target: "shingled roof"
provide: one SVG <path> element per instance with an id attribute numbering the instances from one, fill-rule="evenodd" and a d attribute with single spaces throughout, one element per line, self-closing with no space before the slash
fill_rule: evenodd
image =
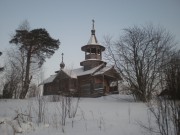
<path id="1" fill-rule="evenodd" d="M 75 79 L 79 76 L 90 75 L 88 74 L 95 75 L 99 75 L 104 73 L 113 68 L 113 66 L 104 66 L 104 64 L 102 64 L 89 70 L 84 71 L 83 66 L 82 68 L 72 69 L 73 70 L 66 69 L 62 69 L 59 71 L 57 71 L 57 74 L 53 75 L 52 75 L 41 83 L 40 85 L 43 85 L 44 84 L 53 82 L 56 77 L 57 76 L 59 72 L 63 72 L 69 76 L 71 78 L 75 78 Z"/>

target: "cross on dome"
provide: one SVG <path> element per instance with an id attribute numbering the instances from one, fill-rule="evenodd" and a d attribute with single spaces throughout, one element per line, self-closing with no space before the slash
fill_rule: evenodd
<path id="1" fill-rule="evenodd" d="M 60 63 L 60 67 L 62 70 L 65 66 L 64 62 L 63 61 L 63 57 L 64 53 L 60 54 L 62 55 L 62 62 Z"/>
<path id="2" fill-rule="evenodd" d="M 95 21 L 96 20 L 92 19 L 92 30 L 94 30 L 94 25 Z"/>
<path id="3" fill-rule="evenodd" d="M 62 55 L 62 63 L 63 61 L 63 57 L 64 53 L 60 54 Z"/>

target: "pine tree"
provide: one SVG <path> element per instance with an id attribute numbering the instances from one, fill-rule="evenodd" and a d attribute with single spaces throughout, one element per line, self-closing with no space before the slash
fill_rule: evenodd
<path id="1" fill-rule="evenodd" d="M 36 63 L 41 67 L 43 63 L 44 63 L 46 58 L 50 58 L 50 56 L 52 56 L 59 47 L 60 43 L 60 41 L 52 38 L 46 30 L 47 29 L 38 28 L 40 29 L 34 29 L 30 31 L 25 29 L 17 30 L 16 29 L 16 34 L 14 35 L 10 41 L 10 43 L 17 45 L 19 49 L 25 51 L 26 55 L 26 67 L 24 83 L 22 93 L 21 92 L 20 97 L 21 99 L 25 98 L 26 95 L 28 91 L 30 82 L 31 82 L 32 76 L 30 76 L 30 68 L 33 61 L 31 60 L 34 59 L 35 59 L 35 63 Z"/>

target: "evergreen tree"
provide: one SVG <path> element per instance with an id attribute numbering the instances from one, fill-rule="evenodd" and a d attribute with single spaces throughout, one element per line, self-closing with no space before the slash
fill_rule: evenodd
<path id="1" fill-rule="evenodd" d="M 24 82 L 23 89 L 20 95 L 21 100 L 22 99 L 25 98 L 26 95 L 28 91 L 32 76 L 30 76 L 30 68 L 32 64 L 32 63 L 36 63 L 41 67 L 43 63 L 44 63 L 46 58 L 50 58 L 50 56 L 52 56 L 59 47 L 60 43 L 60 41 L 52 38 L 46 30 L 46 29 L 39 28 L 39 29 L 28 30 L 24 29 L 16 30 L 16 34 L 14 35 L 10 41 L 10 43 L 17 45 L 19 49 L 26 53 L 26 62 L 25 77 Z"/>

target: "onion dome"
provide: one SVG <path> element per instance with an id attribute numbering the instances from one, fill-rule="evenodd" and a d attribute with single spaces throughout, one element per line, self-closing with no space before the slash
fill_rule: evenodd
<path id="1" fill-rule="evenodd" d="M 62 62 L 60 64 L 60 68 L 63 69 L 64 69 L 65 65 L 63 61 L 63 56 L 64 54 L 62 52 L 61 56 L 62 54 Z"/>

